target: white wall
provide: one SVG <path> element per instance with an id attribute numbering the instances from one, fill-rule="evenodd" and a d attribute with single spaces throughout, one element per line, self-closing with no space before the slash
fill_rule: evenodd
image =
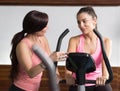
<path id="1" fill-rule="evenodd" d="M 11 64 L 9 57 L 10 52 L 11 48 L 11 44 L 10 46 L 11 39 L 15 33 L 22 30 L 22 22 L 23 18 L 27 12 L 28 13 L 31 10 L 37 10 L 48 13 L 49 17 L 49 30 L 48 30 L 46 35 L 48 38 L 52 52 L 53 51 L 57 48 L 56 47 L 57 41 L 60 34 L 67 28 L 69 28 L 70 32 L 65 37 L 62 42 L 61 49 L 61 51 L 65 51 L 67 50 L 68 40 L 71 36 L 78 34 L 80 31 L 77 26 L 76 19 L 76 15 L 77 11 L 82 7 L 74 6 L 0 6 L 0 64 Z M 99 6 L 95 6 L 94 8 L 98 16 L 98 28 L 100 32 L 104 35 L 109 37 L 113 42 L 112 56 L 110 62 L 112 66 L 120 66 L 120 55 L 119 57 L 120 51 L 120 35 L 119 37 L 120 31 L 119 32 L 120 28 L 120 6 L 104 7 Z M 62 62 L 58 64 L 60 65 L 64 65 L 66 63 Z"/>

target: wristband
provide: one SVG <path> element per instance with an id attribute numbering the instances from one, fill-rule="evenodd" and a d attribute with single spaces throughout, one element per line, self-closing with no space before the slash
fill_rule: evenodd
<path id="1" fill-rule="evenodd" d="M 42 63 L 39 65 L 44 69 L 46 69 L 46 66 Z"/>

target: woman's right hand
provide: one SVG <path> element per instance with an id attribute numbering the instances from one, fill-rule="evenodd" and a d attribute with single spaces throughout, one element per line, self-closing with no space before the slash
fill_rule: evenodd
<path id="1" fill-rule="evenodd" d="M 53 52 L 50 56 L 50 58 L 54 61 L 65 61 L 67 57 L 67 53 L 61 52 Z"/>

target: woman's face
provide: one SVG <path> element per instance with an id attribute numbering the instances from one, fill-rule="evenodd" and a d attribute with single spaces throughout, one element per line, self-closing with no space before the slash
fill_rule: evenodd
<path id="1" fill-rule="evenodd" d="M 96 26 L 96 18 L 94 18 L 90 15 L 87 13 L 83 12 L 83 13 L 78 14 L 77 18 L 78 26 L 82 32 L 82 33 L 86 34 L 90 32 L 90 31 L 94 31 L 93 30 Z"/>

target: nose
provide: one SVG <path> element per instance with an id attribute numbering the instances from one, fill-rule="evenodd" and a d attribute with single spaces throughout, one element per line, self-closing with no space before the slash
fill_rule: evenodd
<path id="1" fill-rule="evenodd" d="M 81 21 L 78 25 L 80 29 L 81 28 L 84 27 L 83 21 L 82 23 Z"/>

